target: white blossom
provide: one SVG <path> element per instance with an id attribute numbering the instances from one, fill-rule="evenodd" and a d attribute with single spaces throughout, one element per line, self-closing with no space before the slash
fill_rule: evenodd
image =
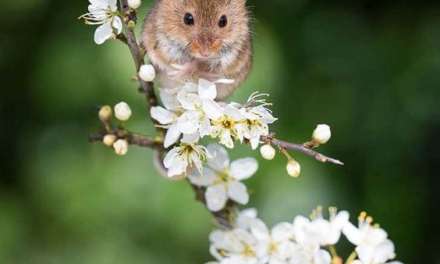
<path id="1" fill-rule="evenodd" d="M 149 64 L 147 64 L 141 66 L 138 74 L 141 79 L 146 82 L 153 82 L 156 77 L 156 73 L 154 68 L 153 65 Z"/>
<path id="2" fill-rule="evenodd" d="M 321 124 L 317 126 L 313 132 L 312 139 L 315 142 L 319 144 L 324 144 L 328 142 L 330 140 L 331 136 L 331 131 L 330 126 L 329 126 L 325 124 Z"/>
<path id="3" fill-rule="evenodd" d="M 206 147 L 210 155 L 207 160 L 207 165 L 200 174 L 200 171 L 195 171 L 189 175 L 189 179 L 194 185 L 199 186 L 206 187 L 205 197 L 208 209 L 212 211 L 219 211 L 223 209 L 229 199 L 230 199 L 240 204 L 248 204 L 249 196 L 246 186 L 241 181 L 249 178 L 257 171 L 258 165 L 256 160 L 252 158 L 244 158 L 230 162 L 227 152 L 224 148 L 216 144 L 213 144 Z"/>
<path id="4" fill-rule="evenodd" d="M 104 43 L 107 40 L 112 38 L 116 35 L 119 35 L 122 31 L 123 26 L 121 18 L 118 15 L 117 0 L 89 0 L 88 13 L 84 14 L 79 18 L 85 20 L 86 24 L 93 25 L 99 25 L 95 32 L 94 37 L 95 43 L 99 45 Z"/>
<path id="5" fill-rule="evenodd" d="M 182 140 L 180 145 L 173 148 L 167 153 L 165 157 L 163 162 L 165 167 L 168 171 L 167 173 L 169 177 L 174 177 L 182 175 L 186 175 L 187 171 L 193 166 L 199 173 L 202 173 L 202 162 L 209 156 L 205 147 L 194 143 L 198 141 L 198 135 L 186 135 Z"/>
<path id="6" fill-rule="evenodd" d="M 134 9 L 138 9 L 141 5 L 142 4 L 141 0 L 128 0 L 128 4 L 130 8 Z"/>
<path id="7" fill-rule="evenodd" d="M 128 121 L 130 118 L 132 114 L 131 108 L 130 108 L 128 104 L 124 102 L 121 102 L 114 106 L 115 117 L 119 120 L 122 121 Z"/>
<path id="8" fill-rule="evenodd" d="M 114 150 L 117 155 L 123 156 L 127 154 L 128 150 L 128 142 L 124 139 L 118 139 L 113 145 Z"/>
<path id="9" fill-rule="evenodd" d="M 362 212 L 359 218 L 359 222 L 357 227 L 350 223 L 344 227 L 343 231 L 348 240 L 353 244 L 356 245 L 356 252 L 358 256 L 358 260 L 353 263 L 359 264 L 378 264 L 391 263 L 395 264 L 400 263 L 395 261 L 391 262 L 387 262 L 387 261 L 395 258 L 394 245 L 392 241 L 388 239 L 388 236 L 385 230 L 376 225 L 372 225 L 373 219 Z"/>
<path id="10" fill-rule="evenodd" d="M 104 145 L 108 146 L 109 147 L 113 146 L 113 145 L 117 139 L 118 138 L 114 135 L 112 134 L 108 134 L 104 136 L 102 141 Z"/>
<path id="11" fill-rule="evenodd" d="M 247 133 L 247 127 L 245 123 L 246 119 L 239 109 L 233 104 L 229 104 L 222 108 L 217 108 L 219 109 L 213 107 L 207 111 L 208 116 L 212 119 L 211 123 L 212 125 L 212 129 L 211 136 L 219 139 L 219 143 L 229 148 L 234 148 L 234 139 L 239 139 L 241 142 L 244 138 L 244 134 Z"/>
<path id="12" fill-rule="evenodd" d="M 244 137 L 250 141 L 251 147 L 255 150 L 259 146 L 261 137 L 269 135 L 269 124 L 274 123 L 277 119 L 273 117 L 272 112 L 266 107 L 272 105 L 266 101 L 263 97 L 268 95 L 255 92 L 249 98 L 245 106 L 241 107 L 240 111 L 246 120 L 246 125 L 244 128 Z"/>
<path id="13" fill-rule="evenodd" d="M 273 160 L 276 154 L 276 150 L 269 144 L 267 144 L 260 147 L 260 153 L 264 159 L 269 160 Z"/>
<path id="14" fill-rule="evenodd" d="M 288 173 L 291 177 L 299 177 L 299 176 L 301 172 L 301 167 L 299 163 L 295 160 L 291 159 L 292 160 L 289 160 L 287 164 L 286 169 Z"/>

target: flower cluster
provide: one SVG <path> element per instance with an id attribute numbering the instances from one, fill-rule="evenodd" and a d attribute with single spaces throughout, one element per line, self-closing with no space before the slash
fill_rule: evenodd
<path id="1" fill-rule="evenodd" d="M 235 228 L 230 230 L 217 230 L 212 232 L 210 236 L 210 251 L 216 261 L 209 264 L 284 264 L 319 264 L 342 263 L 342 259 L 337 255 L 334 246 L 340 239 L 342 233 L 355 245 L 359 259 L 355 260 L 355 253 L 349 261 L 350 264 L 397 264 L 401 262 L 386 262 L 395 257 L 393 242 L 387 239 L 386 231 L 376 226 L 372 226 L 371 222 L 362 220 L 358 229 L 349 222 L 349 214 L 345 211 L 337 212 L 335 208 L 330 208 L 330 216 L 328 220 L 323 217 L 321 210 L 317 209 L 311 217 L 298 216 L 291 222 L 285 222 L 275 225 L 270 231 L 265 223 L 257 217 L 256 209 L 248 209 L 241 212 L 236 219 Z M 325 248 L 332 248 L 331 252 Z"/>
<path id="2" fill-rule="evenodd" d="M 276 121 L 266 106 L 270 105 L 262 98 L 263 94 L 253 94 L 245 105 L 235 103 L 224 103 L 215 101 L 217 94 L 216 82 L 200 79 L 198 83 L 187 83 L 174 89 L 162 89 L 160 95 L 164 107 L 158 106 L 151 109 L 151 115 L 166 131 L 164 142 L 165 149 L 178 143 L 167 155 L 165 165 L 168 170 L 168 176 L 172 177 L 187 173 L 188 166 L 197 168 L 201 173 L 201 166 L 202 158 L 210 155 L 203 148 L 197 145 L 200 139 L 208 136 L 215 139 L 228 148 L 233 148 L 235 139 L 241 142 L 248 141 L 253 149 L 258 148 L 261 137 L 269 135 L 269 129 L 268 125 Z M 190 147 L 190 151 L 182 151 L 182 148 L 186 150 Z M 197 147 L 201 151 L 192 151 Z"/>

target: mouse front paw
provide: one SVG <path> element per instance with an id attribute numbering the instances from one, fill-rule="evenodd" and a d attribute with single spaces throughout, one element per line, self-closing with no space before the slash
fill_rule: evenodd
<path id="1" fill-rule="evenodd" d="M 194 74 L 195 70 L 193 63 L 186 63 L 184 64 L 172 64 L 170 65 L 172 69 L 167 73 L 169 77 L 175 80 L 182 81 L 184 81 L 191 80 Z"/>

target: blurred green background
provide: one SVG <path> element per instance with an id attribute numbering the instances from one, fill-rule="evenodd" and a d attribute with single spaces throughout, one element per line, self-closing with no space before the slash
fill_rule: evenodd
<path id="1" fill-rule="evenodd" d="M 280 138 L 298 142 L 306 141 L 317 123 L 329 123 L 333 129 L 333 140 L 321 150 L 346 162 L 344 167 L 321 164 L 301 155 L 295 155 L 304 168 L 300 179 L 289 178 L 285 172 L 285 161 L 280 157 L 274 162 L 263 161 L 246 146 L 232 153 L 233 157 L 253 155 L 260 159 L 260 171 L 248 183 L 252 193 L 250 205 L 258 208 L 262 217 L 269 223 L 292 219 L 296 214 L 307 214 L 318 205 L 350 209 L 353 221 L 361 210 L 367 210 L 389 233 L 396 245 L 398 258 L 406 263 L 440 263 L 437 221 L 439 182 L 436 169 L 439 162 L 440 104 L 440 3 L 436 1 L 360 1 L 257 0 L 249 2 L 254 15 L 255 68 L 249 81 L 234 95 L 234 100 L 243 100 L 254 90 L 270 92 L 278 122 L 273 128 Z M 94 28 L 85 26 L 75 18 L 86 11 L 88 1 L 30 0 L 2 1 L 0 12 L 1 129 L 0 136 L 0 263 L 66 263 L 98 264 L 117 263 L 200 263 L 211 259 L 208 252 L 208 234 L 213 227 L 210 215 L 194 198 L 191 190 L 185 182 L 169 182 L 154 173 L 150 151 L 132 147 L 126 157 L 118 157 L 105 147 L 87 143 L 87 135 L 97 128 L 96 105 L 126 101 L 134 108 L 134 118 L 127 124 L 131 129 L 148 134 L 154 132 L 146 117 L 145 103 L 130 78 L 134 74 L 128 51 L 122 44 L 112 41 L 98 48 L 92 41 Z M 151 3 L 144 0 L 143 14 Z"/>

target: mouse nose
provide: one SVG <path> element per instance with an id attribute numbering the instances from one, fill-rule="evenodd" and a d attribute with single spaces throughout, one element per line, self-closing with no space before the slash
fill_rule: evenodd
<path id="1" fill-rule="evenodd" d="M 202 57 L 207 58 L 210 56 L 210 53 L 208 49 L 205 49 L 203 48 L 199 50 L 199 53 Z"/>
<path id="2" fill-rule="evenodd" d="M 194 53 L 198 53 L 201 57 L 208 58 L 219 51 L 221 45 L 221 41 L 211 36 L 207 35 L 201 35 L 201 36 L 194 41 L 193 40 L 192 46 L 192 50 Z"/>

